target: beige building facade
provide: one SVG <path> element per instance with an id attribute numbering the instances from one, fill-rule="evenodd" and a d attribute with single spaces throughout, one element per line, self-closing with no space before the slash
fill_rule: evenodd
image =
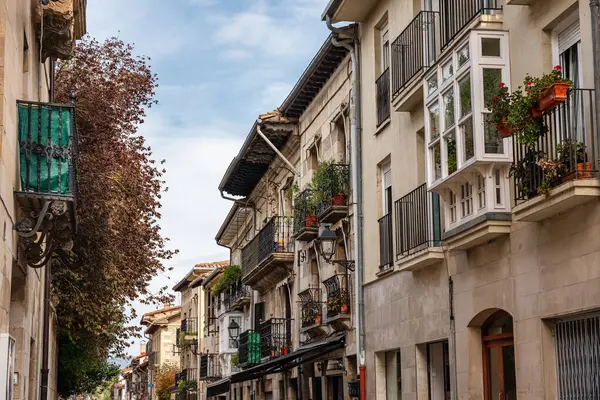
<path id="1" fill-rule="evenodd" d="M 23 172 L 19 157 L 23 150 L 20 146 L 17 101 L 48 102 L 50 98 L 51 64 L 49 57 L 64 59 L 71 54 L 75 40 L 81 38 L 85 31 L 85 1 L 74 0 L 42 6 L 39 1 L 23 1 L 11 0 L 0 3 L 0 94 L 0 262 L 0 397 L 8 399 L 38 399 L 42 394 L 43 329 L 45 268 L 34 269 L 27 265 L 33 262 L 24 256 L 22 242 L 16 230 L 18 223 L 30 210 L 16 193 L 25 193 L 35 199 L 44 199 L 44 194 L 27 189 L 20 178 Z M 57 358 L 55 317 L 51 311 L 49 331 L 47 399 L 57 399 Z M 57 25 L 63 24 L 64 29 L 58 31 L 49 23 L 53 19 Z M 41 31 L 42 20 L 48 24 L 45 32 Z"/>
<path id="2" fill-rule="evenodd" d="M 563 399 L 579 396 L 594 398 L 600 394 L 594 384 L 600 375 L 596 354 L 600 354 L 599 341 L 600 280 L 599 248 L 593 238 L 598 228 L 597 123 L 594 106 L 593 54 L 589 3 L 566 0 L 448 1 L 354 1 L 332 1 L 323 16 L 334 22 L 359 22 L 362 124 L 365 329 L 366 337 L 366 399 Z M 498 127 L 490 123 L 488 105 L 503 84 L 516 91 L 528 74 L 538 77 L 556 67 L 574 84 L 565 100 L 539 117 L 545 129 L 533 146 L 527 148 L 519 135 L 501 137 Z M 544 171 L 530 157 L 537 153 L 553 160 L 564 156 L 559 149 L 569 143 L 576 143 L 580 151 L 551 184 L 548 194 L 539 191 Z"/>

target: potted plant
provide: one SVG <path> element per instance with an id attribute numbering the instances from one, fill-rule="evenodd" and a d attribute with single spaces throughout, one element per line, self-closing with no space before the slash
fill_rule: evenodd
<path id="1" fill-rule="evenodd" d="M 537 189 L 538 194 L 542 194 L 548 197 L 550 193 L 550 189 L 554 186 L 556 181 L 558 178 L 559 172 L 562 168 L 562 164 L 558 161 L 549 159 L 543 159 L 538 161 L 538 165 L 542 168 L 544 172 L 543 177 L 541 184 Z"/>
<path id="2" fill-rule="evenodd" d="M 328 162 L 323 162 L 319 164 L 313 176 L 310 186 L 314 193 L 317 206 L 326 204 L 335 205 L 342 205 L 346 204 L 346 195 L 344 192 L 344 177 L 343 175 L 336 166 L 336 161 L 330 161 Z"/>
<path id="3" fill-rule="evenodd" d="M 321 315 L 319 314 L 317 314 L 314 319 L 315 324 L 318 325 L 321 323 Z"/>
<path id="4" fill-rule="evenodd" d="M 489 122 L 495 125 L 501 137 L 509 137 L 516 131 L 516 127 L 514 127 L 508 123 L 508 116 L 510 109 L 513 96 L 509 92 L 508 88 L 505 84 L 501 82 L 498 87 L 497 93 L 494 95 L 486 106 L 490 111 L 488 118 Z"/>
<path id="5" fill-rule="evenodd" d="M 340 308 L 340 312 L 343 314 L 347 314 L 348 312 L 348 304 L 344 303 L 343 303 Z"/>
<path id="6" fill-rule="evenodd" d="M 563 167 L 564 173 L 569 174 L 575 170 L 572 165 L 573 161 L 576 164 L 577 178 L 582 179 L 592 178 L 592 163 L 587 160 L 587 156 L 583 142 L 578 142 L 574 139 L 566 139 L 557 145 L 558 161 Z M 563 179 L 568 179 L 568 175 L 563 177 Z"/>
<path id="7" fill-rule="evenodd" d="M 533 78 L 529 77 L 531 95 L 536 98 L 538 107 L 541 112 L 549 110 L 555 107 L 567 99 L 568 91 L 573 85 L 572 81 L 563 77 L 561 65 L 556 65 L 550 73 L 544 74 L 538 78 Z"/>

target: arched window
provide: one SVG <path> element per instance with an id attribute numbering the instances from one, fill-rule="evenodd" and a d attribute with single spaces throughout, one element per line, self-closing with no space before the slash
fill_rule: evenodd
<path id="1" fill-rule="evenodd" d="M 517 400 L 515 365 L 515 360 L 513 330 L 513 320 L 510 314 L 504 311 L 500 310 L 489 317 L 482 326 L 481 330 L 483 345 L 483 357 L 485 400 Z"/>

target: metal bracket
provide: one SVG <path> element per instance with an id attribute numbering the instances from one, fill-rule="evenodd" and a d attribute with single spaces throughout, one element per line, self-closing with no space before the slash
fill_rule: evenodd
<path id="1" fill-rule="evenodd" d="M 67 202 L 59 200 L 46 200 L 40 212 L 39 213 L 31 212 L 31 214 L 19 220 L 15 225 L 14 229 L 18 234 L 20 238 L 19 245 L 23 248 L 27 264 L 33 268 L 40 268 L 46 265 L 56 250 L 61 249 L 68 252 L 72 249 L 73 245 L 71 224 L 68 219 L 67 214 Z"/>
<path id="2" fill-rule="evenodd" d="M 355 270 L 355 260 L 333 260 L 332 262 L 335 264 L 341 265 L 343 267 L 347 270 L 354 272 Z"/>

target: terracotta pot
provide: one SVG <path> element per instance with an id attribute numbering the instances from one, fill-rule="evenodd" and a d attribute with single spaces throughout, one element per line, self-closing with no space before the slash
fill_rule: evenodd
<path id="1" fill-rule="evenodd" d="M 281 352 L 282 355 L 286 355 L 289 354 L 289 350 L 288 347 L 282 347 Z"/>
<path id="2" fill-rule="evenodd" d="M 496 127 L 501 137 L 506 138 L 511 136 L 515 133 L 514 129 L 507 127 L 507 126 L 504 120 L 496 125 Z"/>
<path id="3" fill-rule="evenodd" d="M 342 304 L 340 310 L 342 314 L 344 314 L 348 313 L 348 305 L 346 304 Z"/>
<path id="4" fill-rule="evenodd" d="M 592 178 L 592 163 L 590 162 L 585 162 L 583 163 L 578 163 L 577 166 L 577 178 L 580 179 L 585 179 Z"/>
<path id="5" fill-rule="evenodd" d="M 543 92 L 538 100 L 539 106 L 540 111 L 544 111 L 549 110 L 555 107 L 566 100 L 569 88 L 569 85 L 565 83 L 556 83 L 551 86 L 544 91 Z"/>
<path id="6" fill-rule="evenodd" d="M 271 355 L 272 353 L 272 357 L 276 357 L 277 355 L 277 351 L 276 350 L 272 350 Z"/>
<path id="7" fill-rule="evenodd" d="M 307 216 L 305 219 L 305 226 L 308 227 L 316 226 L 318 223 L 317 217 L 315 216 Z"/>
<path id="8" fill-rule="evenodd" d="M 319 315 L 315 317 L 315 324 L 320 324 L 321 322 L 321 316 Z"/>
<path id="9" fill-rule="evenodd" d="M 538 120 L 542 118 L 543 117 L 543 113 L 540 109 L 538 105 L 536 105 L 532 107 L 530 111 L 531 115 L 534 120 Z"/>
<path id="10" fill-rule="evenodd" d="M 343 194 L 337 194 L 333 197 L 332 202 L 332 204 L 335 205 L 345 205 L 345 195 Z"/>

